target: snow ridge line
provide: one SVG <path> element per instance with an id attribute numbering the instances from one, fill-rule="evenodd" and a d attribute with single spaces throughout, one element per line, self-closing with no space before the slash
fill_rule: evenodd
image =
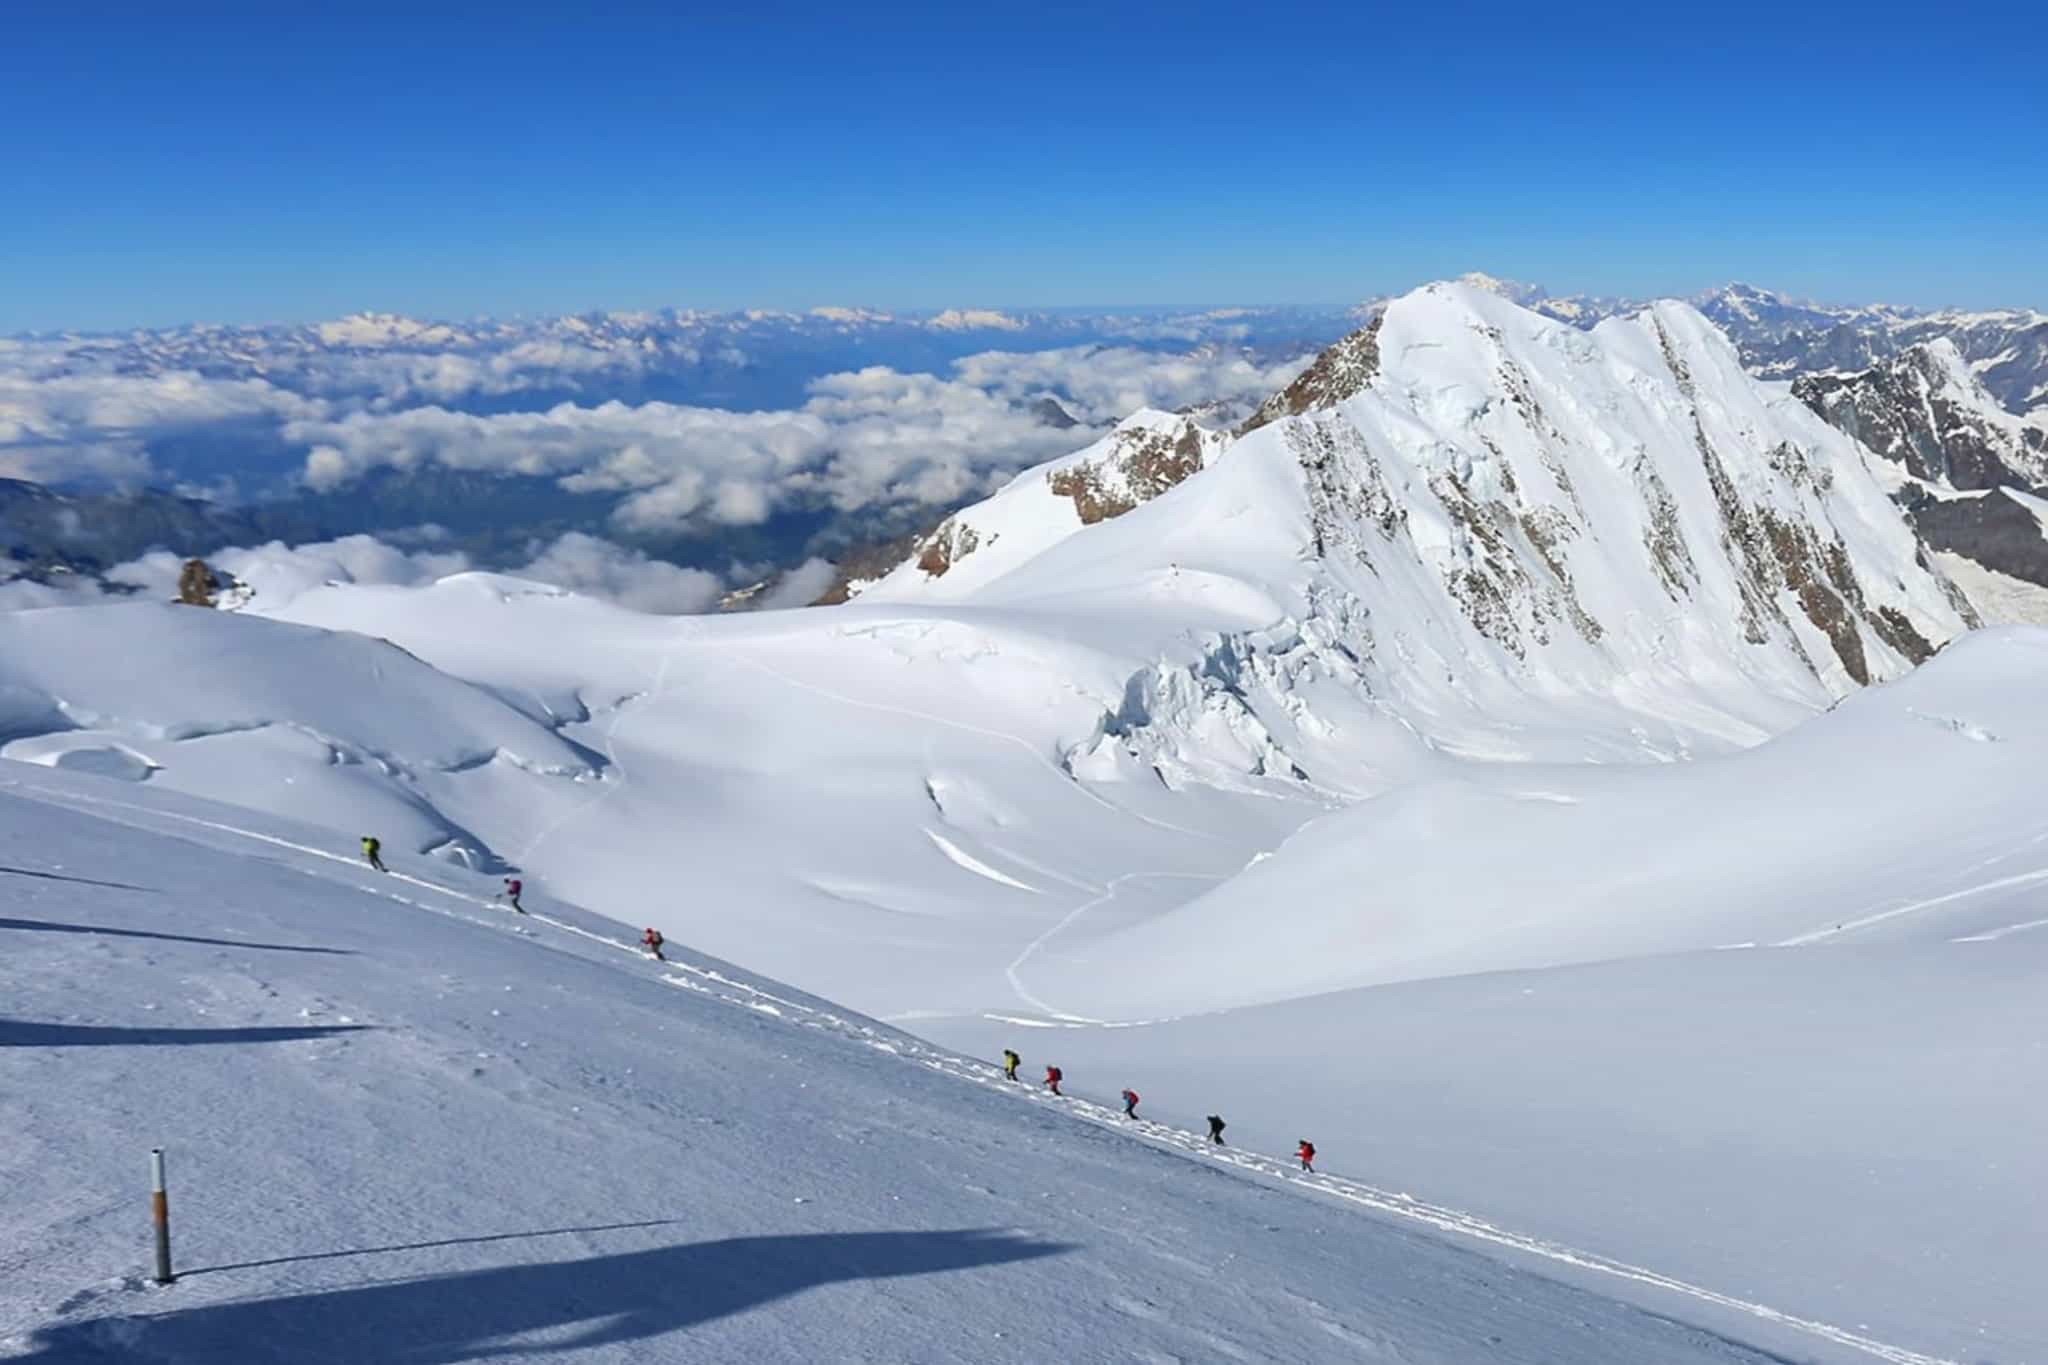
<path id="1" fill-rule="evenodd" d="M 1295 1173 L 1278 1159 L 1212 1144 L 1203 1135 L 1147 1120 L 1131 1123 L 1119 1111 L 1075 1096 L 1052 1097 L 1005 1080 L 993 1065 L 947 1052 L 909 1037 L 889 1038 L 868 1025 L 782 997 L 709 968 L 678 960 L 663 960 L 665 983 L 801 1026 L 829 1032 L 955 1078 L 1063 1112 L 1074 1118 L 1176 1151 L 1188 1158 L 1214 1161 L 1496 1247 L 1670 1292 L 1859 1351 L 1891 1365 L 1963 1365 L 1954 1359 L 1925 1354 L 1690 1283 L 1641 1266 L 1498 1227 L 1477 1216 L 1336 1175 Z M 260 832 L 192 816 L 78 795 L 37 792 L 34 799 L 70 800 L 168 818 L 352 866 L 359 866 L 357 859 Z M 637 946 L 531 910 L 525 917 L 639 958 L 646 956 Z M 400 872 L 385 875 L 493 911 L 496 902 Z M 479 924 L 484 922 L 426 906 L 367 884 L 357 889 Z"/>

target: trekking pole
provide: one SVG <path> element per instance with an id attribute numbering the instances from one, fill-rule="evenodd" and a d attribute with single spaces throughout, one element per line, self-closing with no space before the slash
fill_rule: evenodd
<path id="1" fill-rule="evenodd" d="M 163 1152 L 161 1148 L 152 1149 L 151 1160 L 153 1182 L 152 1209 L 155 1237 L 156 1283 L 164 1286 L 173 1282 L 168 1213 L 168 1203 Z"/>

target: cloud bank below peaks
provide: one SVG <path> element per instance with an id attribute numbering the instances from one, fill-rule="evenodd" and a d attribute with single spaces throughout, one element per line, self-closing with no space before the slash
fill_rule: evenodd
<path id="1" fill-rule="evenodd" d="M 425 544 L 410 547 L 365 534 L 296 546 L 277 541 L 255 546 L 218 548 L 202 556 L 212 568 L 254 589 L 251 606 L 259 611 L 277 607 L 308 591 L 331 584 L 401 587 L 424 586 L 447 576 L 483 567 L 466 553 L 434 549 L 434 527 L 406 537 Z M 713 609 L 730 585 L 716 574 L 674 565 L 598 537 L 574 531 L 531 547 L 526 561 L 500 571 L 611 602 L 636 611 L 667 615 L 694 614 Z M 128 600 L 129 593 L 157 600 L 174 599 L 184 557 L 160 549 L 113 568 L 101 580 L 81 575 L 61 575 L 46 583 L 22 579 L 0 581 L 0 612 Z"/>
<path id="2" fill-rule="evenodd" d="M 302 478 L 318 491 L 340 488 L 381 467 L 408 470 L 427 466 L 554 478 L 569 492 L 618 492 L 617 525 L 635 532 L 759 524 L 791 502 L 825 502 L 842 511 L 895 503 L 944 503 L 977 494 L 1021 468 L 1066 453 L 1135 408 L 1214 404 L 1225 410 L 1253 403 L 1290 381 L 1304 360 L 1267 364 L 1215 349 L 1170 356 L 1124 347 L 1079 347 L 1029 353 L 985 352 L 955 362 L 949 378 L 876 366 L 820 376 L 799 409 L 740 411 L 667 403 L 558 404 L 543 411 L 473 414 L 438 406 L 296 418 L 283 426 L 287 441 L 306 448 Z M 1047 423 L 1032 404 L 1050 396 L 1086 430 L 1067 430 Z"/>

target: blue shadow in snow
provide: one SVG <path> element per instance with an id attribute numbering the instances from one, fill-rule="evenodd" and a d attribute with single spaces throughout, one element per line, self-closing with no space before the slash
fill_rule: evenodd
<path id="1" fill-rule="evenodd" d="M 161 932 L 37 920 L 0 917 L 0 930 L 11 930 L 141 938 L 165 941 L 266 951 L 296 952 L 318 954 L 352 955 L 351 950 L 317 946 L 290 945 L 214 938 Z"/>
<path id="2" fill-rule="evenodd" d="M 178 1271 L 179 1279 L 186 1279 L 196 1275 L 224 1273 L 287 1264 L 390 1254 L 467 1245 L 480 1245 L 525 1240 L 540 1237 L 586 1234 L 626 1230 L 635 1230 L 681 1225 L 682 1219 L 657 1219 L 598 1225 L 586 1225 L 508 1233 L 486 1234 L 345 1250 L 312 1252 Z"/>
<path id="3" fill-rule="evenodd" d="M 121 882 L 100 880 L 59 873 L 8 866 L 0 866 L 0 874 L 33 878 L 109 888 L 155 893 L 155 889 Z"/>
<path id="4" fill-rule="evenodd" d="M 292 1041 L 366 1030 L 367 1025 L 270 1026 L 224 1028 L 131 1027 L 79 1025 L 0 1019 L 0 1047 L 165 1046 L 206 1045 Z"/>
<path id="5" fill-rule="evenodd" d="M 442 1365 L 531 1354 L 555 1355 L 655 1337 L 692 1327 L 830 1283 L 929 1275 L 1053 1256 L 1074 1249 L 996 1230 L 836 1233 L 733 1238 L 560 1262 L 532 1263 L 193 1307 L 157 1314 L 93 1319 L 41 1329 L 16 1365 L 83 1365 L 145 1358 L 332 1365 Z M 521 1346 L 513 1338 L 548 1330 L 546 1343 Z"/>

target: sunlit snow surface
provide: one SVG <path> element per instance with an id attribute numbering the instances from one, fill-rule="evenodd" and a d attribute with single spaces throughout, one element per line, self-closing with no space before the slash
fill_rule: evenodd
<path id="1" fill-rule="evenodd" d="M 1859 691 L 1790 588 L 1755 603 L 1701 462 L 1705 441 L 1743 502 L 1835 542 L 1860 593 L 1940 644 L 1963 626 L 1860 451 L 1740 365 L 1698 316 L 1675 306 L 1581 334 L 1456 288 L 1422 292 L 1388 314 L 1376 386 L 1330 411 L 1262 427 L 1157 501 L 1088 528 L 1050 497 L 1044 524 L 1011 492 L 968 592 L 921 592 L 912 578 L 841 609 L 728 618 L 656 619 L 508 578 L 464 574 L 421 589 L 322 587 L 219 615 L 157 605 L 27 613 L 0 624 L 0 736 L 31 787 L 158 807 L 200 797 L 315 826 L 344 859 L 365 832 L 424 878 L 488 893 L 464 868 L 517 869 L 539 905 L 567 901 L 687 945 L 985 1058 L 1012 1044 L 1098 1101 L 1131 1084 L 1180 1129 L 1222 1112 L 1241 1146 L 1282 1154 L 1304 1135 L 1364 1200 L 1446 1208 L 1558 1247 L 1606 1291 L 1796 1359 L 2048 1361 L 2048 1314 L 2033 1286 L 2043 1236 L 2048 836 L 2041 825 L 2048 635 L 2016 628 L 1960 638 L 1919 671 L 1864 623 L 1852 628 L 1880 687 Z M 359 987 L 406 1026 L 307 1048 L 413 1048 L 434 1077 L 389 1105 L 455 1132 L 543 1124 L 581 1226 L 670 1185 L 727 1212 L 715 1235 L 756 1235 L 766 1172 L 828 1171 L 827 1186 L 954 1187 L 956 1159 L 1004 1202 L 984 1220 L 947 1201 L 930 1215 L 1076 1240 L 1152 1226 L 1156 1200 L 1227 1198 L 1196 1168 L 1077 1193 L 1021 1159 L 1010 1109 L 957 1132 L 938 1093 L 884 1159 L 859 1105 L 898 1093 L 861 1066 L 761 1033 L 781 1065 L 725 1058 L 724 1026 L 644 1015 L 612 971 L 562 980 L 491 967 L 490 988 L 561 1013 L 543 1037 L 441 1012 L 422 972 L 471 981 L 468 955 L 537 948 L 410 908 L 270 894 L 238 932 L 283 942 L 302 911 L 419 954 L 402 980 Z M 1029 1279 L 974 1324 L 1063 1334 L 872 1345 L 881 1358 L 1356 1358 L 1361 1321 L 1462 1323 L 1430 1290 L 1396 1312 L 1347 1250 L 1314 1305 Z M 503 1160 L 538 1208 L 561 1173 L 494 1132 L 415 1212 L 416 1170 L 323 1246 L 428 1241 L 477 1203 Z M 22 1051 L 56 1108 L 20 1166 L 43 1173 L 70 1124 L 136 1132 L 136 1084 Z M 1208 1286 L 1294 1223 L 1231 1203 L 1158 1233 Z M 125 1205 L 48 1183 L 20 1225 L 42 1245 L 113 1245 Z M 439 1137 L 388 1138 L 373 1110 L 295 1168 L 291 1209 L 363 1151 L 439 1150 Z M 1684 1360 L 1685 1345 L 1563 1343 L 1522 1322 L 1500 1335 L 1527 1360 Z M 703 1339 L 701 1358 L 821 1353 L 797 1295 L 767 1317 L 798 1336 Z M 1675 591 L 1647 550 L 1663 486 L 1693 565 Z M 1471 1360 L 1493 1333 L 1380 1342 L 1389 1358 Z M 204 1005 L 175 962 L 103 986 Z M 336 997 L 370 964 L 273 953 Z M 474 1049 L 491 1052 L 489 1114 L 422 1099 L 463 1092 Z M 33 1314 L 80 1290 L 66 1253 L 39 1260 Z M 1489 631 L 1459 574 L 1483 569 L 1511 589 Z M 560 1105 L 609 1116 L 590 1156 Z M 752 998 L 747 1029 L 792 1028 L 786 1005 Z M 1471 513 L 1491 503 L 1523 529 L 1485 540 Z M 1003 1274 L 1060 1277 L 1082 1261 L 1043 1255 Z M 517 1040 L 550 1057 L 541 1075 L 506 1065 Z M 1222 1328 L 1242 1315 L 1288 1335 L 1238 1339 Z M 1014 1212 L 1036 1199 L 1063 1209 L 1058 1227 Z M 1145 1336 L 1163 1322 L 1212 1333 L 1172 1343 Z M 1319 1310 L 1360 1308 L 1324 1335 Z M 327 1102 L 367 1104 L 353 1081 Z"/>
<path id="2" fill-rule="evenodd" d="M 617 924 L 535 895 L 523 920 L 489 900 L 491 882 L 432 861 L 397 855 L 384 876 L 363 867 L 326 834 L 268 817 L 22 765 L 0 764 L 10 891 L 0 1038 L 8 1274 L 0 1283 L 0 1353 L 25 1361 L 460 1361 L 544 1354 L 572 1360 L 1321 1360 L 1674 1362 L 1852 1358 L 1935 1365 L 1945 1358 L 1335 1172 L 1306 1177 L 1253 1132 L 1219 1150 L 1167 1117 L 1123 1121 L 1092 1083 L 1064 1102 L 831 1004 L 677 948 L 666 965 L 647 960 Z M 150 1285 L 140 1184 L 145 1145 L 170 1150 L 176 1285 Z"/>

